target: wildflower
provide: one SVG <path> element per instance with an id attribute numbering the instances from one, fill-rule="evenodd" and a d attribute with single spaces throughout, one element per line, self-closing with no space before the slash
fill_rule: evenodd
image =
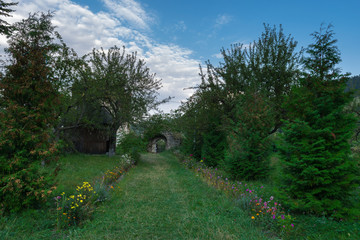
<path id="1" fill-rule="evenodd" d="M 67 215 L 67 213 L 63 213 L 63 215 Z"/>
<path id="2" fill-rule="evenodd" d="M 285 216 L 283 215 L 281 215 L 281 219 L 285 219 Z"/>
<path id="3" fill-rule="evenodd" d="M 285 228 L 285 225 L 283 225 L 283 228 Z"/>
<path id="4" fill-rule="evenodd" d="M 272 195 L 270 198 L 271 202 L 274 198 Z"/>
<path id="5" fill-rule="evenodd" d="M 291 227 L 294 227 L 294 224 L 291 224 Z"/>
<path id="6" fill-rule="evenodd" d="M 276 215 L 273 215 L 272 218 L 275 219 L 276 217 Z"/>
<path id="7" fill-rule="evenodd" d="M 253 217 L 252 215 L 251 219 L 255 219 L 254 215 Z"/>

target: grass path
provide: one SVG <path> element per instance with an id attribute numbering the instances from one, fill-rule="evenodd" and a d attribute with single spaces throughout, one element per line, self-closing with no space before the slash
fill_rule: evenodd
<path id="1" fill-rule="evenodd" d="M 183 168 L 175 157 L 169 153 L 161 154 L 146 154 L 136 168 L 132 169 L 115 188 L 112 198 L 109 202 L 100 207 L 94 215 L 94 219 L 75 231 L 70 232 L 69 238 L 74 239 L 200 239 L 270 239 L 260 229 L 253 225 L 249 216 L 238 208 L 222 193 L 210 187 L 191 172 Z"/>

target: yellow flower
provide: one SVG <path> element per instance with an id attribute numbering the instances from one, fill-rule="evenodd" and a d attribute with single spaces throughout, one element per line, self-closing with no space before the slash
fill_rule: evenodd
<path id="1" fill-rule="evenodd" d="M 67 215 L 67 213 L 63 213 L 63 215 Z"/>
<path id="2" fill-rule="evenodd" d="M 260 213 L 255 214 L 258 216 L 259 214 Z"/>
<path id="3" fill-rule="evenodd" d="M 251 219 L 255 219 L 254 215 L 253 217 L 252 215 Z"/>

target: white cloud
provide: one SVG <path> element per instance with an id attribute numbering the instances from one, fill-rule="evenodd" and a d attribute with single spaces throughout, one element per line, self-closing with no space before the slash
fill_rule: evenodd
<path id="1" fill-rule="evenodd" d="M 218 15 L 218 17 L 216 19 L 215 23 L 215 27 L 220 27 L 228 23 L 232 20 L 232 17 L 231 16 L 226 14 L 221 14 L 223 15 Z"/>
<path id="2" fill-rule="evenodd" d="M 62 36 L 67 45 L 73 48 L 80 55 L 86 54 L 94 48 L 102 47 L 106 49 L 115 45 L 120 46 L 126 46 L 128 52 L 137 51 L 139 57 L 144 58 L 152 72 L 156 73 L 157 77 L 162 79 L 163 88 L 159 90 L 160 98 L 166 98 L 168 95 L 176 97 L 169 103 L 159 108 L 167 112 L 178 107 L 180 101 L 184 100 L 192 94 L 193 90 L 182 90 L 185 88 L 193 86 L 200 81 L 198 74 L 198 69 L 199 61 L 191 58 L 192 51 L 180 47 L 176 45 L 166 45 L 157 43 L 145 34 L 149 29 L 149 24 L 154 20 L 147 15 L 141 5 L 133 0 L 103 0 L 107 7 L 112 8 L 111 12 L 101 12 L 95 13 L 90 11 L 88 7 L 81 6 L 69 0 L 29 0 L 22 2 L 15 8 L 14 18 L 8 18 L 8 22 L 15 22 L 27 17 L 29 12 L 39 12 L 56 11 L 52 22 L 57 26 L 57 30 Z M 3 48 L 5 39 L 0 38 L 0 43 Z"/>
<path id="3" fill-rule="evenodd" d="M 216 53 L 218 54 L 213 54 L 212 57 L 214 57 L 218 59 L 222 59 L 223 57 L 224 56 L 220 53 Z"/>
<path id="4" fill-rule="evenodd" d="M 130 24 L 134 27 L 142 29 L 149 29 L 149 27 L 148 23 L 154 21 L 151 17 L 147 15 L 145 10 L 142 8 L 141 4 L 133 0 L 102 0 L 109 10 L 113 12 L 119 19 L 124 20 Z"/>
<path id="5" fill-rule="evenodd" d="M 150 51 L 146 53 L 146 60 L 150 69 L 157 74 L 158 77 L 162 79 L 163 87 L 159 92 L 160 93 L 160 97 L 165 98 L 169 96 L 176 97 L 162 108 L 167 112 L 172 108 L 179 105 L 181 101 L 184 101 L 193 94 L 193 90 L 184 90 L 184 88 L 191 87 L 198 83 L 200 79 L 198 75 L 200 62 L 197 60 L 189 58 L 192 53 L 190 50 L 180 48 L 179 46 L 173 45 L 165 45 L 157 44 L 152 47 Z"/>

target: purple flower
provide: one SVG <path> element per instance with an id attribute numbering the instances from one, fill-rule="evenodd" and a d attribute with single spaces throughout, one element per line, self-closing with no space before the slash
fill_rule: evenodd
<path id="1" fill-rule="evenodd" d="M 285 225 L 283 225 L 283 228 L 285 228 Z"/>
<path id="2" fill-rule="evenodd" d="M 271 195 L 270 200 L 273 200 L 275 198 L 272 196 Z"/>
<path id="3" fill-rule="evenodd" d="M 283 215 L 280 216 L 282 217 L 280 218 L 285 219 L 285 216 Z"/>
<path id="4" fill-rule="evenodd" d="M 294 227 L 294 224 L 291 224 L 291 227 Z"/>
<path id="5" fill-rule="evenodd" d="M 273 215 L 272 218 L 275 219 L 276 217 L 276 215 Z"/>

